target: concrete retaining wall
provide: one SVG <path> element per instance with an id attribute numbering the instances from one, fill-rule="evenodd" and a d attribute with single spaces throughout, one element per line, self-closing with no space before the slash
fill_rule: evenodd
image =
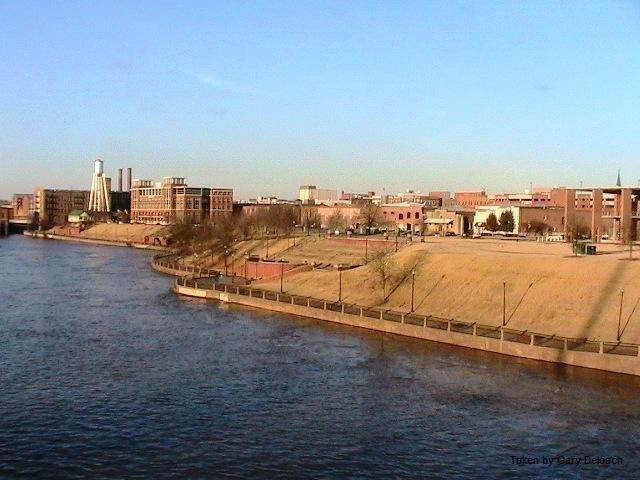
<path id="1" fill-rule="evenodd" d="M 326 309 L 327 301 L 324 309 L 297 305 L 259 298 L 214 290 L 189 287 L 175 283 L 174 292 L 183 295 L 216 300 L 328 321 L 356 327 L 444 343 L 502 354 L 531 359 L 634 375 L 640 375 L 640 357 L 633 356 L 602 353 L 602 347 L 599 353 L 568 350 L 558 349 L 535 345 L 535 335 L 531 334 L 531 340 L 529 344 L 504 340 L 504 333 L 498 338 L 478 336 L 474 326 L 472 335 L 451 331 L 451 322 L 446 330 L 404 323 L 404 315 L 400 322 L 372 318 L 360 315 L 349 314 Z"/>

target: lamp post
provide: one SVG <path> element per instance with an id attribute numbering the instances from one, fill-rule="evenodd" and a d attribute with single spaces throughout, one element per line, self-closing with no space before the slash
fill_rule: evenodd
<path id="1" fill-rule="evenodd" d="M 414 312 L 414 293 L 415 281 L 415 277 L 416 273 L 415 270 L 412 270 L 412 278 L 411 297 L 411 312 Z"/>
<path id="2" fill-rule="evenodd" d="M 621 333 L 620 331 L 622 314 L 623 304 L 624 295 L 624 291 L 625 290 L 621 289 L 620 294 L 620 303 L 618 319 L 617 338 L 618 343 L 620 341 Z"/>
<path id="3" fill-rule="evenodd" d="M 233 277 L 235 274 L 235 267 L 234 263 L 235 259 L 233 253 L 231 256 L 231 276 Z"/>
<path id="4" fill-rule="evenodd" d="M 267 232 L 266 245 L 266 254 L 265 258 L 268 259 L 269 255 L 269 237 Z"/>
<path id="5" fill-rule="evenodd" d="M 506 326 L 506 281 L 503 281 L 503 306 L 502 325 L 503 327 Z"/>
<path id="6" fill-rule="evenodd" d="M 281 263 L 280 281 L 280 293 L 283 293 L 283 281 L 284 265 L 285 264 Z"/>
<path id="7" fill-rule="evenodd" d="M 365 240 L 365 264 L 368 264 L 368 237 L 366 237 Z"/>
<path id="8" fill-rule="evenodd" d="M 294 248 L 296 245 L 295 241 L 296 235 L 296 230 L 295 232 L 296 224 L 295 219 L 293 222 L 293 244 Z"/>
<path id="9" fill-rule="evenodd" d="M 342 301 L 342 270 L 339 265 L 339 295 L 338 302 L 341 303 Z"/>
<path id="10" fill-rule="evenodd" d="M 398 237 L 399 229 L 396 225 L 395 246 L 395 251 L 397 254 L 398 248 Z"/>

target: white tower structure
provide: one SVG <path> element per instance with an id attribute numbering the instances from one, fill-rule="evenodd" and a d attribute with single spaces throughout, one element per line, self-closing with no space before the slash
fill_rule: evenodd
<path id="1" fill-rule="evenodd" d="M 89 204 L 89 211 L 96 212 L 106 212 L 110 211 L 110 193 L 106 178 L 103 169 L 103 161 L 97 158 L 94 163 L 94 170 L 90 195 Z"/>

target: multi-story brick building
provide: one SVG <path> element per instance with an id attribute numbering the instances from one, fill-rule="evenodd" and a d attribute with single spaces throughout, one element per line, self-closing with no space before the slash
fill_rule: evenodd
<path id="1" fill-rule="evenodd" d="M 211 188 L 210 193 L 210 210 L 209 217 L 213 220 L 221 215 L 231 215 L 233 211 L 233 190 L 226 188 Z"/>
<path id="2" fill-rule="evenodd" d="M 90 191 L 86 190 L 59 190 L 53 189 L 37 188 L 34 192 L 34 212 L 38 218 L 39 225 L 44 228 L 47 228 L 54 225 L 63 225 L 66 223 L 68 214 L 73 210 L 87 210 L 89 201 Z"/>
<path id="3" fill-rule="evenodd" d="M 170 224 L 182 221 L 194 223 L 200 223 L 221 213 L 231 213 L 233 208 L 233 193 L 232 189 L 189 187 L 183 177 L 165 177 L 162 182 L 153 182 L 149 180 L 134 180 L 131 190 L 131 223 Z"/>
<path id="4" fill-rule="evenodd" d="M 403 202 L 405 203 L 394 203 L 381 205 L 382 215 L 383 222 L 390 225 L 394 225 L 400 230 L 418 233 L 422 231 L 424 220 L 424 214 L 427 207 L 422 203 Z"/>

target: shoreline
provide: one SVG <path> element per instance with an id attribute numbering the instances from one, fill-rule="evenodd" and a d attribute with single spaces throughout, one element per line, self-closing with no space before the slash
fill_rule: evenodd
<path id="1" fill-rule="evenodd" d="M 509 356 L 629 375 L 640 376 L 640 345 L 587 339 L 573 339 L 525 331 L 518 332 L 507 328 L 493 328 L 491 333 L 485 332 L 488 326 L 449 319 L 346 304 L 339 304 L 330 300 L 314 299 L 252 287 L 239 288 L 235 286 L 219 285 L 208 288 L 198 288 L 197 281 L 189 278 L 211 273 L 187 266 L 175 267 L 172 262 L 163 261 L 170 253 L 168 248 L 131 242 L 62 236 L 43 232 L 23 232 L 28 237 L 72 241 L 91 244 L 156 250 L 162 252 L 152 256 L 151 269 L 177 278 L 171 289 L 175 294 L 230 303 L 371 330 Z M 589 348 L 581 350 L 568 347 L 569 342 L 576 342 Z M 317 304 L 312 306 L 311 300 Z M 345 311 L 345 307 L 353 311 Z"/>
<path id="2" fill-rule="evenodd" d="M 632 353 L 612 353 L 616 347 L 607 342 L 600 341 L 594 342 L 595 351 L 583 351 L 568 349 L 567 339 L 562 340 L 563 345 L 555 347 L 538 343 L 540 339 L 549 340 L 554 338 L 531 332 L 523 332 L 515 337 L 508 338 L 507 334 L 513 333 L 510 329 L 498 329 L 493 331 L 501 333 L 492 336 L 480 333 L 481 327 L 475 324 L 468 324 L 450 319 L 429 320 L 433 317 L 424 317 L 419 324 L 406 322 L 410 314 L 402 314 L 400 319 L 386 319 L 398 315 L 398 311 L 388 316 L 387 312 L 368 309 L 367 314 L 363 314 L 364 307 L 359 307 L 359 313 L 346 313 L 345 304 L 341 304 L 339 309 L 334 309 L 338 304 L 326 300 L 313 299 L 316 305 L 311 304 L 311 299 L 248 287 L 243 292 L 234 286 L 220 285 L 221 289 L 197 288 L 197 281 L 192 281 L 193 287 L 184 279 L 177 278 L 172 288 L 173 292 L 179 295 L 241 305 L 259 309 L 283 313 L 392 334 L 509 356 L 635 376 L 640 376 L 640 349 L 638 345 L 622 344 L 623 348 L 629 348 Z M 429 326 L 428 322 L 442 322 L 440 326 Z M 455 330 L 460 326 L 467 327 L 467 331 Z M 267 292 L 276 298 L 267 299 Z M 377 315 L 373 318 L 369 313 L 375 311 Z M 610 349 L 605 351 L 605 346 Z"/>
<path id="3" fill-rule="evenodd" d="M 92 244 L 96 245 L 113 246 L 135 248 L 168 252 L 171 250 L 161 246 L 144 244 L 144 243 L 124 241 L 125 240 L 115 240 L 86 237 L 68 236 L 55 234 L 44 232 L 32 232 L 26 231 L 22 234 L 28 237 L 51 240 L 58 240 Z"/>

